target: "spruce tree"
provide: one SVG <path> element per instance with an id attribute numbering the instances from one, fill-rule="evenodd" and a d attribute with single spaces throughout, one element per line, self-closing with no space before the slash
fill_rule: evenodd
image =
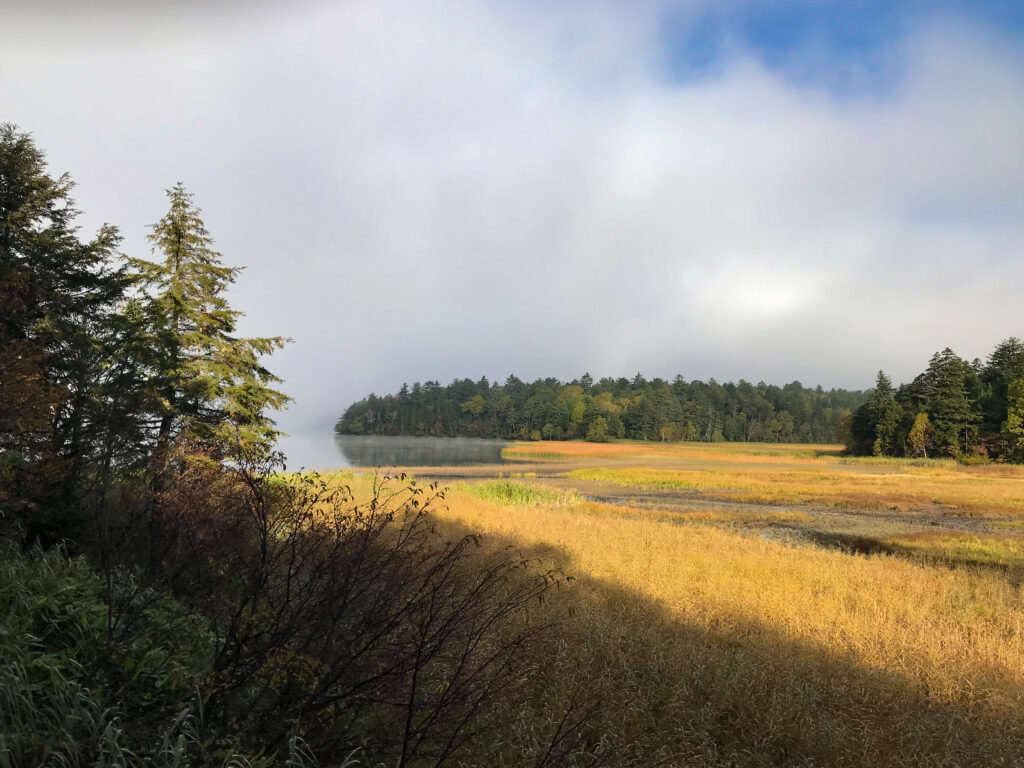
<path id="1" fill-rule="evenodd" d="M 1017 375 L 1017 371 L 1024 367 L 1024 344 L 1017 338 L 1011 337 L 998 344 L 989 357 L 981 373 L 981 379 L 985 386 L 983 401 L 983 429 L 988 432 L 999 431 L 1007 417 L 1008 388 Z"/>
<path id="2" fill-rule="evenodd" d="M 929 416 L 934 427 L 934 445 L 939 451 L 955 456 L 968 448 L 972 437 L 976 432 L 976 425 L 979 419 L 968 397 L 968 377 L 973 374 L 968 365 L 948 348 L 934 357 L 929 370 L 935 382 L 928 409 Z"/>
<path id="3" fill-rule="evenodd" d="M 1006 460 L 1019 463 L 1024 461 L 1024 355 L 1019 355 L 1004 369 L 1004 375 L 1008 382 L 1002 408 L 1006 416 L 1000 426 L 999 439 L 1001 454 Z M 1001 347 L 1016 340 L 1012 339 L 1002 343 Z"/>
<path id="4" fill-rule="evenodd" d="M 241 338 L 234 335 L 240 312 L 231 308 L 224 293 L 242 270 L 223 264 L 190 193 L 179 183 L 167 192 L 170 203 L 169 212 L 154 225 L 148 239 L 161 261 L 132 260 L 137 282 L 144 292 L 143 310 L 147 317 L 153 355 L 153 380 L 159 403 L 152 467 L 159 472 L 170 455 L 170 445 L 181 436 L 216 457 L 250 461 L 267 459 L 279 434 L 267 411 L 283 409 L 290 399 L 271 385 L 281 381 L 262 365 L 260 358 L 282 347 L 287 340 L 280 337 Z"/>
<path id="5" fill-rule="evenodd" d="M 69 533 L 70 520 L 63 516 L 77 509 L 85 471 L 110 442 L 109 393 L 113 361 L 117 359 L 118 311 L 127 284 L 122 271 L 113 260 L 120 236 L 113 227 L 103 226 L 92 240 L 80 240 L 75 222 L 78 212 L 70 195 L 74 184 L 67 175 L 50 176 L 44 157 L 30 135 L 9 124 L 0 126 L 0 480 L 6 488 L 6 499 L 0 502 L 9 509 L 20 504 L 38 510 L 35 520 L 26 520 L 31 535 L 60 537 Z M 47 509 L 49 524 L 39 517 Z"/>
<path id="6" fill-rule="evenodd" d="M 873 456 L 895 456 L 901 453 L 898 436 L 902 417 L 902 410 L 896 401 L 891 397 L 881 404 L 875 429 L 876 438 L 872 448 Z"/>
<path id="7" fill-rule="evenodd" d="M 855 413 L 850 425 L 850 447 L 854 453 L 880 455 L 895 455 L 898 447 L 898 433 L 903 411 L 895 399 L 895 394 L 890 378 L 881 370 L 877 373 L 876 384 L 865 402 Z"/>

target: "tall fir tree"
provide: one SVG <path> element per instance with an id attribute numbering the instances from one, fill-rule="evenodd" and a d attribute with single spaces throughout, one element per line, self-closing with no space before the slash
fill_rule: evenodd
<path id="1" fill-rule="evenodd" d="M 1014 355 L 1012 361 L 1005 367 L 1004 375 L 1007 382 L 1006 395 L 1002 409 L 1005 413 L 1005 417 L 1000 427 L 999 439 L 1001 455 L 1007 460 L 1013 462 L 1024 462 L 1024 354 Z M 1005 349 L 1008 342 L 1016 342 L 1016 339 L 1011 339 L 999 346 Z"/>
<path id="2" fill-rule="evenodd" d="M 149 240 L 160 261 L 130 260 L 144 295 L 142 310 L 146 316 L 153 352 L 154 388 L 159 400 L 152 466 L 159 471 L 170 456 L 170 445 L 182 434 L 217 458 L 260 460 L 268 457 L 279 434 L 268 411 L 284 409 L 290 399 L 271 386 L 281 381 L 261 364 L 261 358 L 282 347 L 288 340 L 281 337 L 242 338 L 234 335 L 240 312 L 231 308 L 224 292 L 236 280 L 241 268 L 224 266 L 191 195 L 180 183 L 167 191 L 170 206 L 166 215 L 153 225 Z"/>
<path id="3" fill-rule="evenodd" d="M 979 418 L 968 396 L 968 378 L 975 375 L 968 364 L 947 348 L 933 357 L 929 372 L 935 382 L 928 406 L 928 413 L 934 428 L 934 444 L 937 451 L 955 456 L 970 448 Z"/>
<path id="4" fill-rule="evenodd" d="M 1008 400 L 1007 415 L 1002 425 L 1000 434 L 1003 454 L 1006 459 L 1013 462 L 1024 462 L 1024 375 L 1011 381 L 1008 387 Z"/>
<path id="5" fill-rule="evenodd" d="M 1013 336 L 998 344 L 989 357 L 981 373 L 981 379 L 985 386 L 982 415 L 983 419 L 982 427 L 984 431 L 993 432 L 999 431 L 1007 417 L 1007 407 L 1009 396 L 1009 386 L 1016 377 L 1018 372 L 1024 365 L 1024 343 Z"/>
<path id="6" fill-rule="evenodd" d="M 897 437 L 902 411 L 895 399 L 895 392 L 888 376 L 881 369 L 877 374 L 875 386 L 864 403 L 855 413 L 850 426 L 851 440 L 850 445 L 855 453 L 882 455 L 893 455 L 899 447 Z"/>
<path id="7" fill-rule="evenodd" d="M 75 220 L 79 214 L 70 195 L 74 184 L 66 174 L 54 178 L 48 173 L 44 156 L 29 135 L 6 123 L 0 127 L 0 418 L 0 481 L 7 487 L 2 505 L 56 511 L 49 523 L 37 516 L 29 525 L 42 538 L 63 536 L 72 522 L 65 517 L 78 508 L 87 467 L 109 443 L 112 363 L 118 356 L 119 311 L 128 282 L 113 258 L 120 238 L 115 228 L 104 225 L 92 239 L 80 240 Z"/>

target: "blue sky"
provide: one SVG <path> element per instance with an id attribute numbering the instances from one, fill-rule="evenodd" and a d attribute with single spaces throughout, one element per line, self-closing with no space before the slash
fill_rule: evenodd
<path id="1" fill-rule="evenodd" d="M 976 2 L 953 2 L 949 0 L 874 2 L 858 0 L 831 2 L 781 0 L 774 2 L 719 3 L 695 12 L 692 6 L 668 7 L 663 11 L 661 42 L 667 76 L 682 82 L 720 74 L 731 56 L 738 50 L 757 57 L 765 66 L 803 85 L 822 88 L 842 98 L 885 97 L 899 83 L 905 62 L 900 54 L 902 44 L 912 33 L 930 24 L 975 25 L 992 29 L 1024 49 L 1024 2 L 1005 0 L 980 0 Z"/>

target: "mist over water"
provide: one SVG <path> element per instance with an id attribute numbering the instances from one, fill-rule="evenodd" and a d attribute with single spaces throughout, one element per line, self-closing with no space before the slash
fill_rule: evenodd
<path id="1" fill-rule="evenodd" d="M 349 466 L 336 445 L 333 432 L 326 428 L 314 434 L 297 435 L 291 434 L 280 437 L 279 447 L 286 457 L 286 466 L 289 471 L 310 470 L 325 471 Z"/>
<path id="2" fill-rule="evenodd" d="M 450 466 L 507 463 L 501 453 L 506 441 L 461 437 L 451 438 L 394 436 L 368 436 L 334 435 L 335 457 L 334 466 L 349 467 L 406 466 Z"/>

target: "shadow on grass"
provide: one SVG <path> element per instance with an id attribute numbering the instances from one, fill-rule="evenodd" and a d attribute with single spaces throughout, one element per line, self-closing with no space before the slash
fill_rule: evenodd
<path id="1" fill-rule="evenodd" d="M 892 544 L 884 540 L 868 536 L 801 529 L 801 533 L 810 541 L 821 547 L 854 554 L 871 555 L 888 555 L 911 561 L 935 566 L 953 568 L 962 567 L 996 574 L 1004 578 L 1015 587 L 1020 587 L 1024 582 L 1024 565 L 997 562 L 966 556 L 950 556 L 924 551 L 918 551 Z"/>
<path id="2" fill-rule="evenodd" d="M 831 457 L 839 457 L 850 456 L 844 448 L 836 448 L 834 449 L 817 449 L 813 451 L 814 458 Z"/>
<path id="3" fill-rule="evenodd" d="M 1020 700 L 1016 682 L 994 667 L 988 680 L 976 680 L 976 690 L 947 695 L 927 689 L 925 682 L 862 664 L 853 654 L 832 652 L 819 645 L 794 640 L 770 625 L 737 615 L 706 626 L 681 621 L 656 600 L 603 580 L 583 576 L 550 598 L 541 610 L 553 628 L 534 662 L 532 697 L 522 718 L 552 721 L 575 700 L 601 703 L 585 730 L 585 750 L 594 765 L 795 766 L 975 766 L 1019 765 L 1024 754 L 1024 718 L 1019 708 L 988 704 L 989 693 L 1002 702 Z M 574 564 L 567 552 L 551 545 L 532 547 L 488 534 L 484 546 L 510 546 L 574 573 Z M 444 527 L 456 533 L 466 530 L 445 521 Z"/>

